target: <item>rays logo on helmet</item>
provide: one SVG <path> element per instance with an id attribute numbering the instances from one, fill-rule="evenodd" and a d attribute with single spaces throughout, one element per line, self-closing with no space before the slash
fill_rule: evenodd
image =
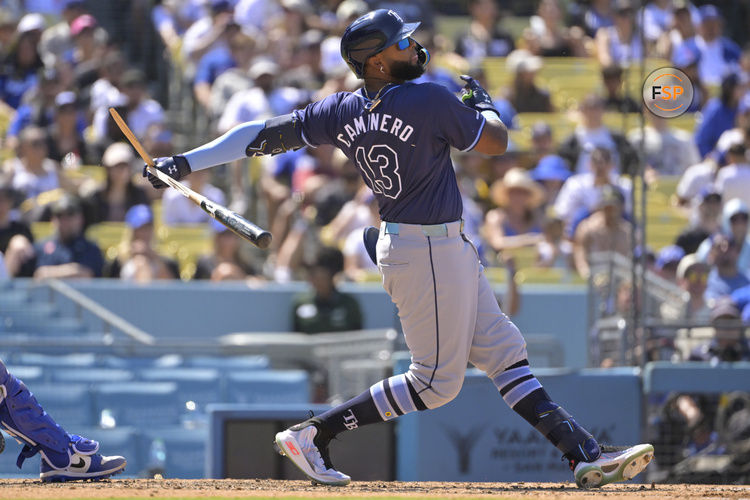
<path id="1" fill-rule="evenodd" d="M 399 14 L 394 11 L 389 9 L 388 12 L 388 14 L 394 17 L 401 23 L 403 23 L 404 22 L 402 18 L 399 15 Z"/>

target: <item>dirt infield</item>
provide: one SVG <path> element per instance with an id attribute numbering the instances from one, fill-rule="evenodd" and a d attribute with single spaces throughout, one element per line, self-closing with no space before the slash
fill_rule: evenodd
<path id="1" fill-rule="evenodd" d="M 45 484 L 30 480 L 7 480 L 0 480 L 0 499 L 145 498 L 207 498 L 278 497 L 308 497 L 313 498 L 336 497 L 360 498 L 373 497 L 438 497 L 457 498 L 478 497 L 534 499 L 585 499 L 589 498 L 626 499 L 709 498 L 750 499 L 750 486 L 724 485 L 611 485 L 598 490 L 586 491 L 578 489 L 571 483 L 449 483 L 427 482 L 354 482 L 346 487 L 334 487 L 314 486 L 304 481 L 257 480 L 174 480 L 118 479 L 96 483 Z"/>

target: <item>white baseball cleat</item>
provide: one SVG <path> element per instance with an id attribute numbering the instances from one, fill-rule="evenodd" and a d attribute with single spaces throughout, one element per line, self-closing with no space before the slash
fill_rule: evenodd
<path id="1" fill-rule="evenodd" d="M 279 452 L 290 459 L 305 475 L 315 482 L 326 485 L 341 486 L 347 485 L 351 481 L 350 477 L 334 469 L 328 453 L 328 444 L 330 440 L 320 437 L 319 422 L 317 418 L 312 418 L 275 435 L 275 442 Z"/>
<path id="2" fill-rule="evenodd" d="M 578 462 L 573 469 L 577 486 L 584 488 L 593 488 L 616 482 L 629 480 L 646 468 L 654 456 L 654 447 L 649 444 L 640 444 L 632 447 L 623 447 L 601 446 L 601 454 L 598 459 L 591 462 Z"/>

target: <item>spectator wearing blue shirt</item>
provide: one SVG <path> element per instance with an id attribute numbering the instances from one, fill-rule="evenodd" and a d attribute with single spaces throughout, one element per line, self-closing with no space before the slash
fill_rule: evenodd
<path id="1" fill-rule="evenodd" d="M 715 147 L 719 138 L 723 132 L 734 127 L 738 104 L 743 92 L 743 88 L 737 74 L 731 74 L 722 80 L 720 97 L 710 99 L 702 111 L 703 118 L 695 133 L 695 141 L 701 157 L 706 157 Z"/>
<path id="2" fill-rule="evenodd" d="M 45 128 L 53 121 L 55 102 L 55 98 L 60 89 L 59 74 L 55 69 L 44 69 L 39 71 L 37 78 L 39 83 L 23 96 L 22 102 L 9 124 L 6 139 L 6 146 L 13 151 L 18 145 L 18 136 L 23 129 L 29 126 L 33 126 Z"/>
<path id="3" fill-rule="evenodd" d="M 672 59 L 672 63 L 674 67 L 684 72 L 688 77 L 693 87 L 693 98 L 687 112 L 692 113 L 700 111 L 706 103 L 709 97 L 709 92 L 705 85 L 700 78 L 699 69 L 699 64 L 701 57 L 700 52 L 696 47 L 685 44 L 681 44 L 673 50 Z"/>
<path id="4" fill-rule="evenodd" d="M 193 82 L 193 90 L 196 100 L 208 111 L 211 105 L 211 88 L 214 82 L 221 74 L 227 70 L 237 66 L 237 61 L 229 45 L 226 41 L 231 40 L 234 35 L 239 32 L 239 26 L 231 23 L 225 30 L 222 39 L 225 42 L 217 44 L 199 60 Z"/>
<path id="5" fill-rule="evenodd" d="M 17 27 L 17 37 L 9 52 L 0 65 L 0 101 L 14 110 L 18 108 L 21 103 L 22 96 L 37 84 L 37 71 L 42 68 L 43 64 L 37 49 L 42 30 L 44 26 L 44 19 L 37 14 L 29 14 L 22 18 Z"/>
<path id="6" fill-rule="evenodd" d="M 699 65 L 700 78 L 708 85 L 717 85 L 728 75 L 736 72 L 737 66 L 741 53 L 739 46 L 727 37 L 722 36 L 723 30 L 723 21 L 717 8 L 713 5 L 708 4 L 700 7 L 701 22 L 696 36 L 685 41 L 688 46 L 694 47 L 701 53 L 701 59 Z"/>
<path id="7" fill-rule="evenodd" d="M 25 273 L 32 271 L 33 278 L 48 279 L 88 278 L 101 276 L 104 261 L 102 253 L 96 244 L 86 239 L 83 234 L 84 222 L 82 207 L 78 199 L 71 195 L 66 194 L 54 203 L 51 209 L 53 226 L 55 230 L 53 237 L 34 244 L 33 251 L 34 257 L 23 266 Z"/>
<path id="8" fill-rule="evenodd" d="M 713 243 L 708 261 L 712 268 L 709 273 L 705 295 L 707 301 L 731 295 L 736 290 L 750 284 L 750 279 L 738 268 L 737 264 L 741 243 L 730 237 L 718 233 L 713 239 Z"/>

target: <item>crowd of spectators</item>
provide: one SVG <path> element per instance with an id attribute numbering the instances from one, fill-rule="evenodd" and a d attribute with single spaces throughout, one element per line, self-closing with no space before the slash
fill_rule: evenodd
<path id="1" fill-rule="evenodd" d="M 510 152 L 496 159 L 466 152 L 454 156 L 463 198 L 467 233 L 477 242 L 485 265 L 513 268 L 519 251 L 533 257 L 528 265 L 558 269 L 587 279 L 593 252 L 613 251 L 630 257 L 634 232 L 633 177 L 642 169 L 649 184 L 663 177 L 681 177 L 674 197 L 690 221 L 675 242 L 685 255 L 660 269 L 654 256 L 654 273 L 687 290 L 684 317 L 703 317 L 707 304 L 748 284 L 750 245 L 746 242 L 750 173 L 747 150 L 750 145 L 750 48 L 737 44 L 748 38 L 737 18 L 749 20 L 746 7 L 698 0 L 650 0 L 642 8 L 633 0 L 539 0 L 531 17 L 517 17 L 496 0 L 467 0 L 462 24 L 448 33 L 428 2 L 344 0 L 171 0 L 132 2 L 128 9 L 84 0 L 9 2 L 0 3 L 0 114 L 5 120 L 0 178 L 0 250 L 8 276 L 104 276 L 135 280 L 188 278 L 173 255 L 160 254 L 155 228 L 203 224 L 214 251 L 197 257 L 193 279 L 296 280 L 307 277 L 313 256 L 327 246 L 343 251 L 342 277 L 355 281 L 372 278 L 376 270 L 361 248 L 361 229 L 378 223 L 377 206 L 352 163 L 332 147 L 310 148 L 191 174 L 186 184 L 218 203 L 226 204 L 271 229 L 275 239 L 267 254 L 248 249 L 174 190 L 154 191 L 140 178 L 141 163 L 109 117 L 108 108 L 115 107 L 154 156 L 173 154 L 217 135 L 242 122 L 283 114 L 336 91 L 355 90 L 360 84 L 339 55 L 339 37 L 353 18 L 382 5 L 424 24 L 416 36 L 431 52 L 434 60 L 419 81 L 439 82 L 457 93 L 459 72 L 472 73 L 485 83 L 493 81 L 484 62 L 490 57 L 503 57 L 508 87 L 490 89 L 511 132 Z M 696 92 L 689 111 L 696 121 L 693 133 L 677 129 L 668 121 L 646 112 L 646 127 L 623 131 L 605 124 L 605 113 L 641 113 L 640 98 L 624 85 L 624 72 L 646 57 L 666 59 L 690 75 Z M 601 69 L 585 98 L 561 103 L 539 75 L 549 58 L 588 58 Z M 521 150 L 515 143 L 519 113 L 566 113 L 577 123 L 563 135 L 544 119 L 530 127 L 531 145 Z M 114 254 L 98 251 L 85 230 L 104 222 L 122 223 L 124 237 Z M 154 36 L 133 40 L 116 27 L 121 19 Z M 708 274 L 704 297 L 695 295 L 697 263 L 705 264 Z M 35 242 L 32 226 L 49 221 L 55 234 Z M 82 168 L 100 164 L 104 174 L 96 181 Z M 138 18 L 147 8 L 149 24 Z"/>

